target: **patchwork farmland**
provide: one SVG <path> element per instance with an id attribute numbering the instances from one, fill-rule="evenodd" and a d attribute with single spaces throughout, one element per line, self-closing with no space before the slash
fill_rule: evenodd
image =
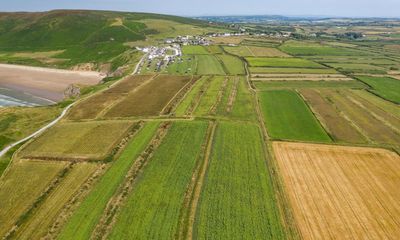
<path id="1" fill-rule="evenodd" d="M 96 51 L 83 54 L 79 44 L 54 53 L 69 59 L 62 60 L 81 68 L 81 61 L 112 69 L 109 76 L 96 86 L 81 88 L 81 96 L 65 100 L 58 105 L 34 108 L 6 108 L 0 110 L 0 143 L 3 147 L 30 134 L 56 117 L 64 107 L 74 102 L 60 121 L 12 149 L 0 158 L 0 238 L 11 239 L 319 239 L 400 239 L 399 225 L 400 207 L 400 130 L 399 83 L 400 55 L 391 39 L 389 48 L 384 41 L 333 40 L 341 36 L 333 26 L 292 26 L 281 29 L 279 35 L 257 34 L 263 26 L 253 25 L 245 26 L 255 34 L 232 36 L 217 33 L 226 31 L 225 25 L 169 16 L 103 12 L 92 16 L 106 24 L 91 37 L 105 40 Z M 295 27 L 298 34 L 314 30 L 335 32 L 335 38 L 293 38 L 283 34 Z M 39 52 L 3 53 L 0 47 L 0 59 L 12 56 L 55 56 Z M 162 58 L 165 67 L 158 68 L 152 49 L 167 49 Z M 191 34 L 198 36 L 185 40 Z M 171 55 L 176 47 L 178 53 Z"/>

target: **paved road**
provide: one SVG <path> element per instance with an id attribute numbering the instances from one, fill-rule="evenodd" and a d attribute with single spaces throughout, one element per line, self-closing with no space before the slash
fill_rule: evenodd
<path id="1" fill-rule="evenodd" d="M 46 130 L 54 125 L 64 117 L 68 111 L 75 103 L 71 103 L 73 104 L 68 105 L 62 112 L 59 117 L 58 117 L 50 123 L 29 136 L 14 143 L 10 145 L 3 149 L 0 153 L 0 157 L 1 157 L 5 154 L 12 148 L 20 144 L 21 143 L 26 141 L 40 134 Z"/>

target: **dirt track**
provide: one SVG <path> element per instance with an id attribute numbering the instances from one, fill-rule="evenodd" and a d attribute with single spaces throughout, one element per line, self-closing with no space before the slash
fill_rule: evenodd
<path id="1" fill-rule="evenodd" d="M 3 87 L 20 91 L 26 92 L 35 96 L 51 100 L 56 102 L 62 100 L 64 97 L 64 92 L 67 87 L 72 84 L 87 85 L 96 85 L 104 76 L 97 72 L 72 71 L 64 70 L 52 69 L 23 66 L 3 64 L 0 64 L 0 87 Z"/>

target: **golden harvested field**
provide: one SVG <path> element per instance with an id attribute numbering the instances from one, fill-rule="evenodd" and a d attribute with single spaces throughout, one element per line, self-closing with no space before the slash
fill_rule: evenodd
<path id="1" fill-rule="evenodd" d="M 134 91 L 143 84 L 151 79 L 154 75 L 136 75 L 127 77 L 108 89 L 100 93 L 95 95 L 73 107 L 67 117 L 72 120 L 90 119 L 94 119 L 100 115 L 103 111 L 122 99 L 130 92 Z"/>
<path id="2" fill-rule="evenodd" d="M 65 162 L 35 161 L 29 160 L 15 161 L 0 181 L 0 221 L 1 225 L 0 232 L 0 238 L 3 238 L 4 236 L 18 220 L 22 214 L 28 210 L 40 195 L 44 192 L 46 188 L 67 165 L 68 164 Z"/>
<path id="3" fill-rule="evenodd" d="M 253 81 L 283 81 L 281 80 L 290 81 L 301 81 L 305 80 L 312 81 L 345 81 L 352 80 L 352 79 L 344 75 L 340 74 L 252 74 L 251 76 Z"/>
<path id="4" fill-rule="evenodd" d="M 382 149 L 334 146 L 296 143 L 274 142 L 273 148 L 294 215 L 295 220 L 303 239 L 400 239 L 400 157 L 396 153 Z"/>
<path id="5" fill-rule="evenodd" d="M 111 121 L 94 122 L 88 122 L 74 123 L 72 122 L 59 124 L 49 130 L 35 140 L 24 149 L 22 151 L 18 156 L 25 158 L 55 159 L 60 160 L 100 160 L 106 157 L 106 156 L 119 141 L 132 125 L 132 122 L 124 121 L 115 122 Z"/>
<path id="6" fill-rule="evenodd" d="M 192 80 L 192 77 L 188 76 L 178 76 L 160 75 L 141 87 L 136 91 L 129 93 L 127 97 L 123 100 L 111 108 L 104 116 L 110 118 L 128 117 L 151 116 L 159 115 L 163 109 L 175 96 L 182 88 Z"/>

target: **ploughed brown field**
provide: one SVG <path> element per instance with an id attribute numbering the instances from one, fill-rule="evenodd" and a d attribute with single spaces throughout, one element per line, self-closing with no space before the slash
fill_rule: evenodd
<path id="1" fill-rule="evenodd" d="M 73 71 L 52 69 L 3 64 L 0 64 L 0 87 L 12 89 L 25 92 L 30 94 L 57 102 L 62 100 L 64 97 L 64 92 L 71 84 L 82 85 L 94 85 L 100 82 L 104 76 L 97 72 L 91 72 Z"/>
<path id="2" fill-rule="evenodd" d="M 313 144 L 274 142 L 273 147 L 278 164 L 298 228 L 303 239 L 400 239 L 400 157 L 396 153 L 383 149 L 352 147 L 333 146 Z"/>

